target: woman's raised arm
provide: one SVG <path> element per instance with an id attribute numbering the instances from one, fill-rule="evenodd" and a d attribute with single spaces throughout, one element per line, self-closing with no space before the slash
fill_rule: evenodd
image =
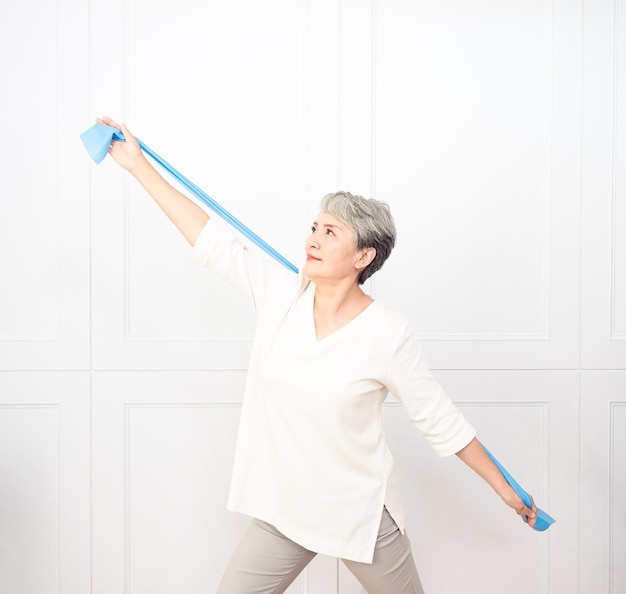
<path id="1" fill-rule="evenodd" d="M 130 173 L 144 188 L 183 235 L 190 244 L 194 245 L 198 236 L 210 217 L 207 213 L 194 202 L 176 189 L 160 175 L 146 158 L 135 138 L 124 124 L 120 125 L 107 116 L 95 119 L 97 122 L 118 128 L 124 135 L 126 142 L 113 140 L 109 153 L 116 162 Z"/>

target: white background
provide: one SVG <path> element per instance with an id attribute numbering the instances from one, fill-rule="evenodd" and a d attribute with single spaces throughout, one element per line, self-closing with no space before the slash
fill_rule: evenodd
<path id="1" fill-rule="evenodd" d="M 297 265 L 301 265 L 304 239 L 321 195 L 340 188 L 387 201 L 396 219 L 400 238 L 390 261 L 366 288 L 408 316 L 437 377 L 478 430 L 480 438 L 557 522 L 546 534 L 529 531 L 456 457 L 439 460 L 392 400 L 384 407 L 388 439 L 396 458 L 415 556 L 427 594 L 541 593 L 618 594 L 626 593 L 626 252 L 626 1 L 618 0 L 230 0 L 34 0 L 0 6 L 1 141 L 0 254 L 0 594 L 196 594 L 212 592 L 248 519 L 224 511 L 253 319 L 246 306 L 221 283 L 188 263 L 186 243 L 140 189 L 109 159 L 95 167 L 78 139 L 101 113 L 125 121 L 139 137 Z M 288 591 L 306 594 L 358 594 L 363 590 L 337 560 L 318 557 Z"/>

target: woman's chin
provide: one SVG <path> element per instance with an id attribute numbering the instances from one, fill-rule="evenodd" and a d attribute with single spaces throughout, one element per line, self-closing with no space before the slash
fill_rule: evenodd
<path id="1" fill-rule="evenodd" d="M 304 265 L 302 269 L 302 273 L 313 281 L 319 275 L 319 270 L 316 270 L 316 265 L 320 261 L 312 260 L 306 260 Z"/>

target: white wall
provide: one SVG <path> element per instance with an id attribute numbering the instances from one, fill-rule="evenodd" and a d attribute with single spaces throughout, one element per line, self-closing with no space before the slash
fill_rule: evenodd
<path id="1" fill-rule="evenodd" d="M 0 59 L 2 120 L 0 234 L 0 594 L 211 593 L 247 520 L 224 510 L 253 319 L 246 306 L 223 285 L 188 263 L 184 241 L 137 187 L 111 161 L 92 166 L 77 137 L 102 113 L 126 121 L 137 135 L 295 263 L 302 261 L 302 243 L 321 194 L 340 188 L 389 201 L 400 231 L 393 258 L 368 286 L 373 295 L 408 314 L 434 372 L 501 461 L 559 522 L 545 534 L 530 532 L 456 459 L 439 460 L 392 400 L 385 408 L 389 440 L 397 460 L 415 555 L 428 594 L 472 593 L 623 594 L 626 590 L 626 266 L 626 112 L 626 3 L 622 0 L 473 0 L 269 0 L 265 1 L 39 0 L 0 6 Z M 288 591 L 312 594 L 357 594 L 363 590 L 337 561 L 319 556 Z"/>

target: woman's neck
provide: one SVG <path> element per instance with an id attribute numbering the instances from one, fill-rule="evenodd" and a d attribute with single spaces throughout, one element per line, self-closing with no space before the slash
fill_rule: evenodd
<path id="1" fill-rule="evenodd" d="M 358 283 L 353 283 L 349 285 L 333 284 L 316 285 L 315 292 L 315 312 L 324 315 L 340 315 L 343 311 L 349 315 L 355 310 L 359 313 L 373 301 L 371 297 L 363 292 Z"/>
<path id="2" fill-rule="evenodd" d="M 321 340 L 345 326 L 362 313 L 372 303 L 373 299 L 361 290 L 357 283 L 342 290 L 338 288 L 322 287 L 316 286 L 313 313 L 315 329 L 317 339 Z"/>

